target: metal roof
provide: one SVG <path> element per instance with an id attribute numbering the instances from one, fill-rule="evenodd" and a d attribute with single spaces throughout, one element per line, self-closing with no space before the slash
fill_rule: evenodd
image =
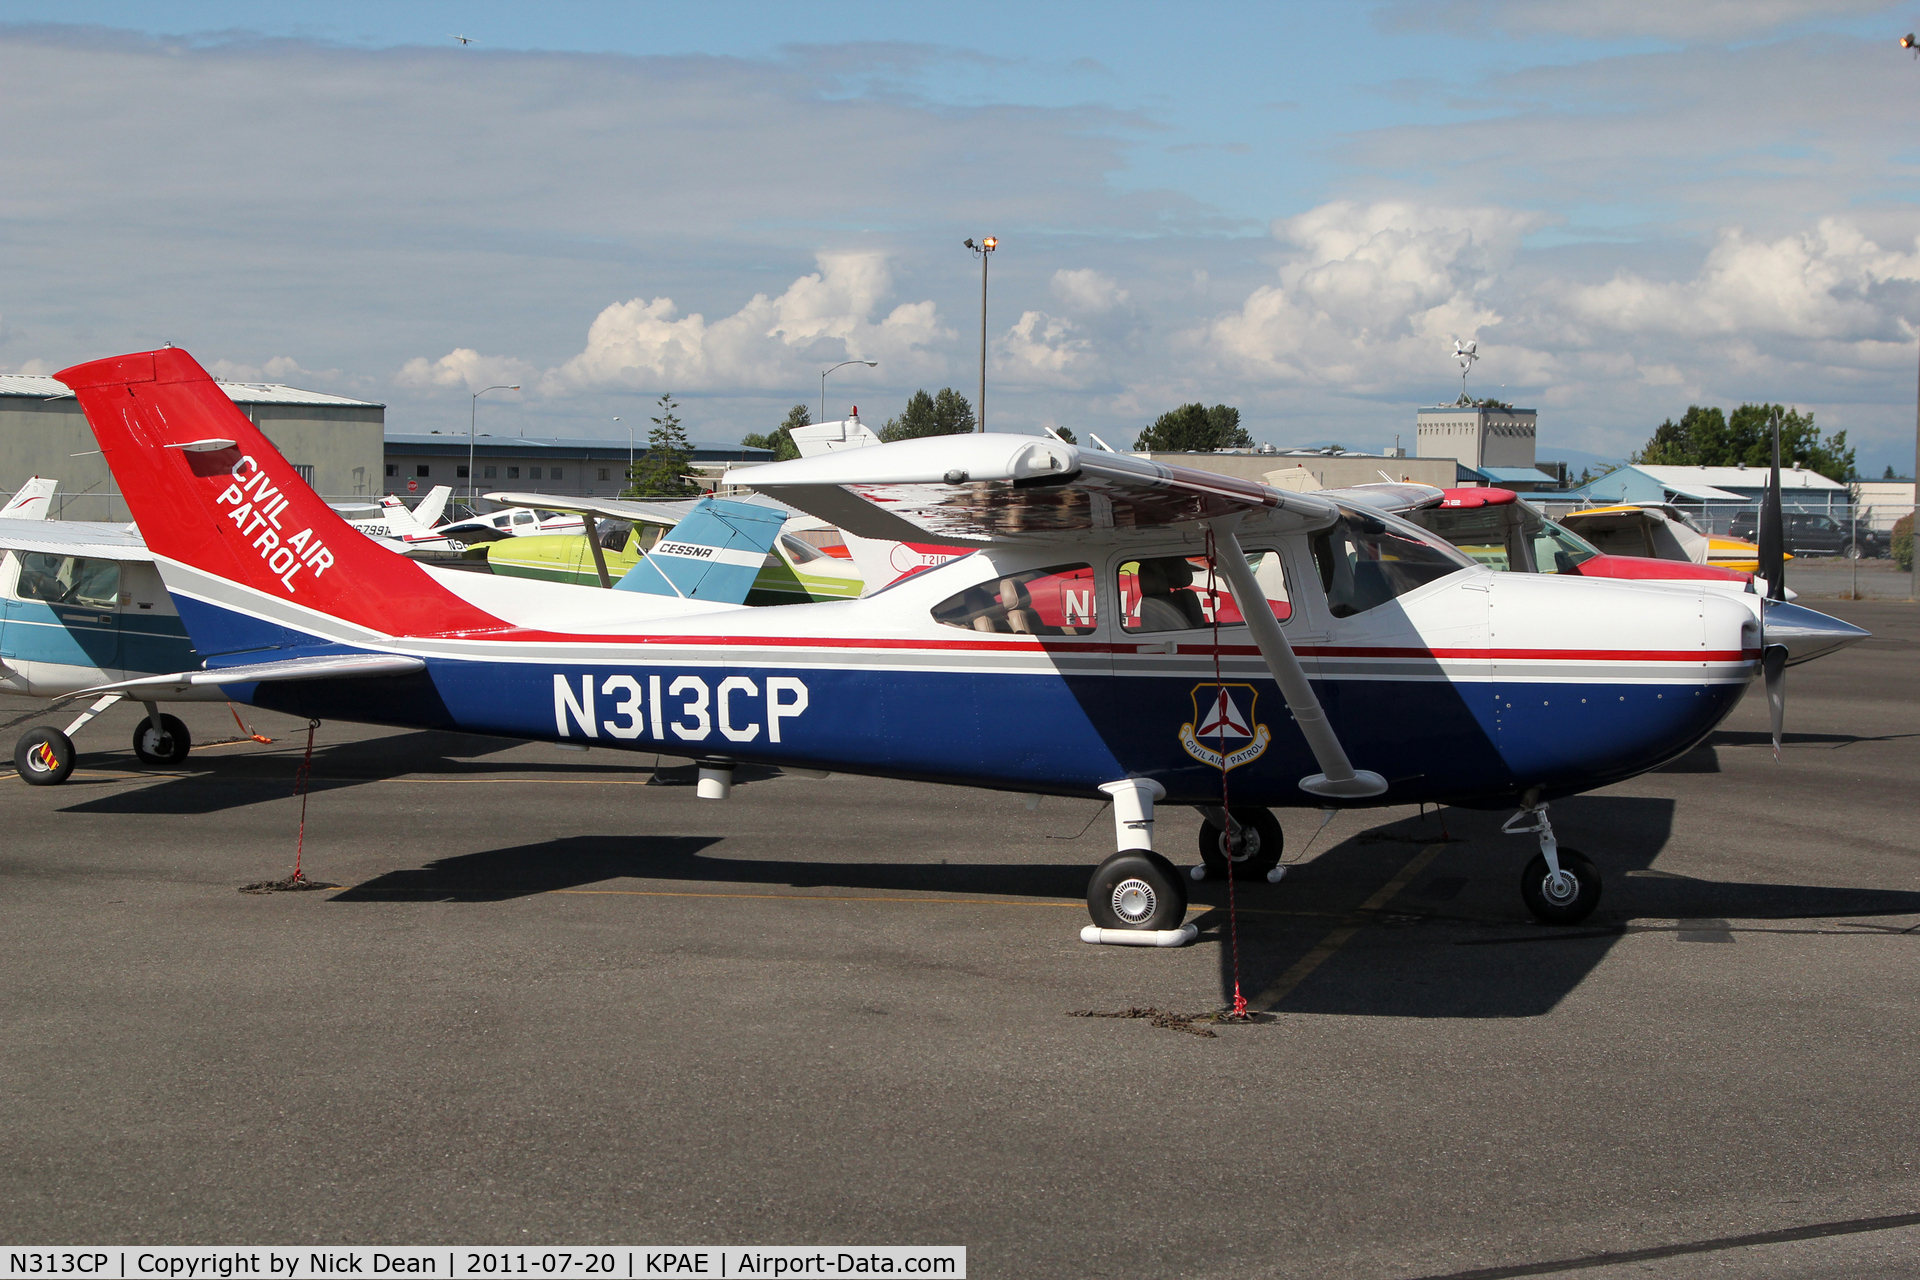
<path id="1" fill-rule="evenodd" d="M 481 434 L 473 439 L 474 450 L 500 456 L 579 458 L 585 455 L 600 460 L 627 456 L 630 447 L 625 439 L 585 438 L 538 438 Z M 467 455 L 470 438 L 463 434 L 388 433 L 385 438 L 385 452 L 390 456 L 409 453 Z M 698 460 L 732 459 L 742 461 L 771 462 L 773 452 L 740 445 L 693 441 L 688 446 Z M 630 449 L 637 460 L 649 451 L 646 439 L 636 439 Z"/>
<path id="2" fill-rule="evenodd" d="M 1763 489 L 1768 485 L 1769 467 L 1636 465 L 1637 469 L 1668 487 L 1697 489 L 1703 486 L 1721 489 Z M 1842 489 L 1846 486 L 1809 469 L 1783 465 L 1781 472 L 1782 489 Z"/>
<path id="3" fill-rule="evenodd" d="M 237 404 L 277 404 L 369 408 L 386 408 L 383 404 L 359 400 L 272 383 L 236 382 L 216 380 L 216 384 Z M 51 376 L 13 374 L 0 376 L 0 396 L 40 399 L 72 398 L 73 392 Z"/>

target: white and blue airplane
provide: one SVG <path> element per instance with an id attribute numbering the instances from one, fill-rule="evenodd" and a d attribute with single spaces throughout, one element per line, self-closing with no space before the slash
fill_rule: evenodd
<path id="1" fill-rule="evenodd" d="M 862 537 L 973 547 L 974 551 L 861 600 L 759 609 L 461 574 L 386 554 L 344 526 L 186 352 L 172 348 L 94 361 L 65 370 L 206 666 L 114 685 L 125 692 L 217 685 L 228 698 L 295 714 L 671 754 L 699 760 L 703 794 L 723 799 L 739 763 L 927 780 L 1003 791 L 1112 799 L 1118 848 L 1089 881 L 1090 941 L 1185 942 L 1186 877 L 1152 846 L 1156 805 L 1191 805 L 1203 811 L 1202 859 L 1233 875 L 1272 869 L 1282 840 L 1269 808 L 1440 804 L 1512 809 L 1539 843 L 1520 880 L 1528 908 L 1548 922 L 1582 920 L 1600 896 L 1599 871 L 1553 838 L 1548 803 L 1647 772 L 1691 749 L 1733 709 L 1757 674 L 1858 640 L 1864 631 L 1782 600 L 1760 607 L 1698 586 L 1495 573 L 1385 508 L 1430 500 L 1423 489 L 1382 486 L 1366 499 L 1294 492 L 1027 436 L 986 434 L 913 440 L 767 465 L 735 479 Z"/>

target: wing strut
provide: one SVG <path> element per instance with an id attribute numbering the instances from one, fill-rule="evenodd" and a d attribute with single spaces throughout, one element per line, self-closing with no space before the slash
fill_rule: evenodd
<path id="1" fill-rule="evenodd" d="M 1249 631 L 1322 772 L 1300 780 L 1300 787 L 1311 794 L 1334 799 L 1361 799 L 1383 794 L 1388 784 L 1378 773 L 1354 769 L 1253 573 L 1233 531 L 1216 531 L 1222 552 L 1218 566 L 1231 587 Z"/>
<path id="2" fill-rule="evenodd" d="M 610 589 L 612 584 L 600 540 L 597 517 L 589 511 L 583 515 L 588 540 L 601 588 Z M 635 538 L 639 537 L 637 529 L 628 536 Z"/>

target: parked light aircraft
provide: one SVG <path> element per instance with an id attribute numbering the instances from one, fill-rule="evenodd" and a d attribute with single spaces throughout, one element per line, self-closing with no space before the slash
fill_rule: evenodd
<path id="1" fill-rule="evenodd" d="M 14 759 L 21 777 L 34 786 L 57 784 L 68 778 L 74 763 L 73 735 L 101 713 L 127 696 L 142 701 L 149 713 L 134 732 L 134 752 L 145 764 L 172 765 L 185 759 L 192 745 L 185 723 L 159 710 L 159 702 L 226 700 L 217 685 L 204 681 L 157 683 L 151 678 L 196 667 L 200 661 L 145 542 L 133 526 L 0 518 L 0 689 L 58 700 L 98 691 L 98 700 L 60 731 L 44 726 L 28 730 L 16 743 Z M 687 503 L 672 541 L 657 561 L 623 564 L 617 586 L 628 591 L 737 604 L 746 599 L 783 514 L 709 500 Z M 8 509 L 45 509 L 45 497 L 37 490 Z"/>
<path id="2" fill-rule="evenodd" d="M 1559 521 L 1606 553 L 1652 557 L 1676 562 L 1712 566 L 1750 574 L 1758 572 L 1759 550 L 1755 544 L 1733 536 L 1703 532 L 1679 509 L 1668 503 L 1632 503 L 1589 508 L 1567 513 Z"/>
<path id="3" fill-rule="evenodd" d="M 493 573 L 589 586 L 618 580 L 664 543 L 668 548 L 688 537 L 685 530 L 677 528 L 700 501 L 558 498 L 545 495 L 494 493 L 486 495 L 490 501 L 560 503 L 560 509 L 594 520 L 598 550 L 588 540 L 585 525 L 577 535 L 522 536 L 490 543 L 478 549 Z M 801 515 L 760 499 L 766 509 L 779 511 L 784 522 L 753 578 L 743 602 L 756 607 L 859 597 L 863 583 L 858 570 L 848 561 L 830 556 L 789 530 L 800 524 L 817 527 L 823 523 Z M 618 522 L 617 527 L 601 530 L 597 524 L 601 519 Z"/>
<path id="4" fill-rule="evenodd" d="M 236 699 L 299 714 L 608 746 L 698 758 L 704 794 L 723 798 L 738 762 L 913 778 L 1007 791 L 1112 798 L 1118 847 L 1088 885 L 1093 941 L 1184 939 L 1185 879 L 1151 844 L 1156 804 L 1196 805 L 1208 816 L 1202 856 L 1252 872 L 1278 856 L 1279 828 L 1266 807 L 1438 803 L 1519 810 L 1539 844 L 1520 885 L 1529 909 L 1549 922 L 1583 919 L 1601 892 L 1594 864 L 1554 840 L 1547 803 L 1642 773 L 1687 751 L 1725 718 L 1760 669 L 1777 688 L 1785 665 L 1860 639 L 1864 631 L 1780 600 L 1755 613 L 1730 594 L 1688 586 L 1493 572 L 1388 510 L 1395 486 L 1376 487 L 1371 506 L 1020 436 L 981 434 L 913 440 L 755 468 L 752 487 L 864 537 L 970 546 L 976 551 L 862 600 L 761 610 L 493 579 L 383 555 L 342 524 L 186 352 L 173 348 L 94 361 L 56 375 L 75 391 L 208 667 L 119 685 L 128 689 L 217 684 Z M 1245 622 L 1204 621 L 1189 586 L 1197 560 Z M 1085 591 L 1086 614 L 1049 617 L 1043 601 Z M 1131 574 L 1139 607 L 1121 609 L 1117 584 Z"/>

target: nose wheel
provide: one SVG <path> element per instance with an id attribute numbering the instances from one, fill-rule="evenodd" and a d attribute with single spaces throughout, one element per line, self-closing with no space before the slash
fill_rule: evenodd
<path id="1" fill-rule="evenodd" d="M 1564 846 L 1557 850 L 1558 875 L 1551 869 L 1544 855 L 1536 854 L 1527 864 L 1521 876 L 1521 893 L 1526 906 L 1537 919 L 1549 924 L 1575 924 L 1587 918 L 1597 906 L 1601 891 L 1601 879 L 1593 863 L 1578 851 Z"/>
<path id="2" fill-rule="evenodd" d="M 1579 851 L 1558 845 L 1544 804 L 1534 802 L 1531 793 L 1521 810 L 1503 824 L 1502 831 L 1511 834 L 1537 834 L 1540 850 L 1526 865 L 1521 876 L 1521 895 L 1530 912 L 1543 923 L 1559 925 L 1579 924 L 1593 912 L 1601 895 L 1602 881 L 1596 866 Z"/>

